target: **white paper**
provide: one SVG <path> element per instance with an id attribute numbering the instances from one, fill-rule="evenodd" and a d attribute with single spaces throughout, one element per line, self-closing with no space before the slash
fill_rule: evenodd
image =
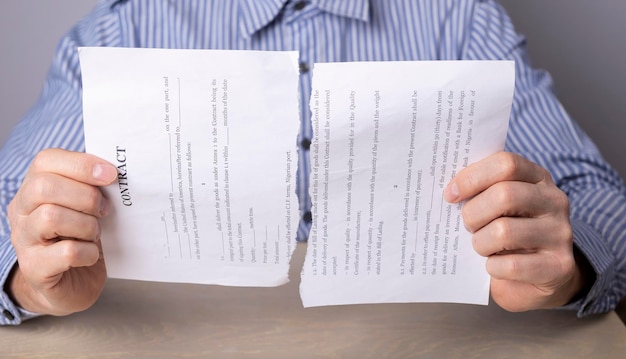
<path id="1" fill-rule="evenodd" d="M 288 282 L 289 259 L 295 246 L 294 241 L 298 218 L 295 179 L 297 160 L 296 138 L 299 126 L 298 93 L 298 61 L 296 52 L 277 52 L 100 48 L 79 48 L 83 84 L 84 127 L 87 152 L 97 155 L 118 166 L 119 182 L 104 189 L 113 207 L 112 213 L 103 221 L 102 245 L 109 276 L 115 278 L 247 286 L 273 286 Z"/>
<path id="2" fill-rule="evenodd" d="M 315 137 L 311 146 L 311 193 L 313 204 L 313 227 L 310 235 L 300 290 L 304 306 L 391 302 L 451 302 L 488 304 L 489 278 L 484 266 L 485 260 L 472 249 L 471 236 L 465 229 L 460 214 L 461 205 L 451 205 L 443 200 L 443 190 L 451 178 L 462 168 L 504 148 L 514 86 L 514 63 L 507 61 L 439 61 L 435 62 L 393 62 L 316 64 L 314 68 L 311 107 Z"/>

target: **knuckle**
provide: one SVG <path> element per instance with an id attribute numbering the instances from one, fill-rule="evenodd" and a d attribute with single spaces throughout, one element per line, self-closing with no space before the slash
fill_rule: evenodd
<path id="1" fill-rule="evenodd" d="M 480 179 L 479 174 L 476 173 L 472 171 L 463 171 L 462 174 L 461 180 L 458 181 L 459 185 L 463 185 L 468 188 L 474 188 L 480 185 Z"/>
<path id="2" fill-rule="evenodd" d="M 574 272 L 576 267 L 576 263 L 574 258 L 572 254 L 568 254 L 561 259 L 560 263 L 561 273 L 570 273 Z"/>
<path id="3" fill-rule="evenodd" d="M 500 158 L 499 158 L 502 174 L 503 172 L 504 177 L 508 178 L 512 177 L 517 173 L 520 166 L 520 158 L 512 153 L 504 152 L 499 153 Z"/>
<path id="4" fill-rule="evenodd" d="M 502 217 L 492 222 L 494 239 L 500 242 L 503 242 L 511 238 L 514 233 L 511 222 L 504 217 Z M 502 249 L 507 249 L 506 247 Z"/>
<path id="5" fill-rule="evenodd" d="M 55 163 L 54 159 L 60 156 L 64 151 L 58 148 L 48 148 L 40 151 L 36 154 L 31 162 L 30 166 L 29 171 L 40 172 L 47 172 L 51 168 L 51 164 Z"/>
<path id="6" fill-rule="evenodd" d="M 473 233 L 478 229 L 473 217 L 474 210 L 472 208 L 471 202 L 472 201 L 468 202 L 463 206 L 461 210 L 461 214 L 465 228 L 471 233 Z"/>
<path id="7" fill-rule="evenodd" d="M 31 168 L 34 169 L 44 168 L 49 161 L 49 160 L 52 155 L 52 151 L 54 150 L 48 149 L 44 149 L 36 154 L 31 163 Z"/>
<path id="8" fill-rule="evenodd" d="M 506 270 L 510 278 L 518 278 L 520 275 L 522 271 L 520 262 L 518 258 L 518 256 L 508 256 L 508 258 L 505 262 Z"/>
<path id="9" fill-rule="evenodd" d="M 501 182 L 494 186 L 494 190 L 495 194 L 494 193 L 495 204 L 501 204 L 506 205 L 511 204 L 516 202 L 517 192 L 514 187 L 512 183 L 508 182 Z"/>
<path id="10" fill-rule="evenodd" d="M 573 243 L 573 231 L 571 227 L 570 227 L 568 223 L 567 225 L 563 225 L 559 226 L 556 232 L 561 243 L 562 243 L 563 247 L 568 249 L 568 251 L 571 250 Z"/>
<path id="11" fill-rule="evenodd" d="M 550 259 L 554 266 L 555 276 L 557 278 L 561 278 L 561 276 L 574 272 L 576 267 L 576 263 L 572 252 L 568 250 L 561 250 L 563 251 L 553 252 L 552 254 L 552 258 Z"/>
<path id="12" fill-rule="evenodd" d="M 11 229 L 10 240 L 14 250 L 19 259 L 21 256 L 23 252 L 21 248 L 25 247 L 25 244 L 29 244 L 28 239 L 25 235 L 24 224 L 20 221 L 21 222 L 11 223 Z"/>
<path id="13" fill-rule="evenodd" d="M 554 185 L 554 181 L 551 172 L 547 169 L 538 165 L 537 166 L 542 173 L 543 173 L 542 178 L 543 176 L 543 181 L 546 183 Z"/>
<path id="14" fill-rule="evenodd" d="M 29 193 L 36 199 L 41 200 L 39 201 L 52 197 L 55 193 L 55 187 L 52 181 L 47 176 L 43 175 L 35 176 L 27 183 L 27 187 L 25 190 Z"/>
<path id="15" fill-rule="evenodd" d="M 60 215 L 58 210 L 55 205 L 45 204 L 38 207 L 38 220 L 43 228 L 55 228 L 60 220 Z"/>
<path id="16" fill-rule="evenodd" d="M 570 205 L 568 196 L 562 191 L 560 189 L 556 191 L 555 192 L 554 197 L 552 201 L 557 208 L 560 208 L 569 211 L 569 205 Z"/>
<path id="17" fill-rule="evenodd" d="M 15 197 L 8 205 L 7 208 L 7 216 L 11 222 L 15 220 L 17 218 L 17 214 L 18 212 L 16 207 L 17 205 Z"/>
<path id="18" fill-rule="evenodd" d="M 74 241 L 70 240 L 66 240 L 64 246 L 63 246 L 60 254 L 64 263 L 75 263 L 80 257 L 80 251 L 78 247 Z"/>
<path id="19" fill-rule="evenodd" d="M 17 253 L 21 247 L 18 243 L 20 244 L 24 243 L 25 234 L 27 233 L 26 228 L 26 218 L 28 217 L 20 216 L 12 207 L 16 206 L 12 201 L 9 205 L 7 217 L 10 228 L 10 240 Z"/>

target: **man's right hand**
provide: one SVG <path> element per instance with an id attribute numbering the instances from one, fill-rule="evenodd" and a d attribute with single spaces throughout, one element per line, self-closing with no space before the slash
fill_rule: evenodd
<path id="1" fill-rule="evenodd" d="M 7 289 L 17 305 L 29 311 L 41 314 L 65 315 L 87 309 L 98 299 L 104 285 L 106 273 L 100 242 L 100 219 L 107 214 L 108 207 L 107 200 L 98 187 L 112 184 L 117 177 L 117 169 L 106 161 L 92 155 L 58 149 L 46 149 L 37 155 L 31 165 L 20 188 L 8 207 L 8 216 L 11 227 L 11 240 L 17 255 L 18 263 L 14 269 Z"/>

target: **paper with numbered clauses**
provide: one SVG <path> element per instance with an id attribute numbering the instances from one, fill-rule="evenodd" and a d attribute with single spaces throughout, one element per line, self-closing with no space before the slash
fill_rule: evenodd
<path id="1" fill-rule="evenodd" d="M 83 102 L 86 151 L 107 160 L 118 167 L 118 182 L 103 189 L 112 206 L 112 213 L 102 221 L 102 246 L 109 277 L 142 280 L 249 286 L 275 286 L 287 282 L 290 257 L 295 246 L 294 238 L 298 219 L 298 203 L 295 193 L 295 178 L 297 162 L 296 137 L 299 129 L 298 84 L 298 55 L 294 52 L 223 51 L 108 48 L 79 48 L 83 83 Z"/>
<path id="2" fill-rule="evenodd" d="M 313 73 L 313 87 L 310 105 L 315 136 L 311 146 L 311 194 L 313 205 L 313 226 L 309 241 L 300 290 L 304 306 L 392 302 L 454 302 L 480 304 L 488 304 L 490 279 L 484 267 L 485 260 L 472 249 L 470 234 L 465 230 L 461 216 L 461 205 L 453 205 L 443 201 L 443 190 L 452 177 L 466 166 L 504 148 L 514 87 L 514 63 L 507 61 L 437 61 L 433 62 L 393 62 L 316 64 Z"/>

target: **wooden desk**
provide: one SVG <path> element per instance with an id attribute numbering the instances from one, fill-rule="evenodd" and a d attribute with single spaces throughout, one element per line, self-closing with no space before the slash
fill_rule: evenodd
<path id="1" fill-rule="evenodd" d="M 87 311 L 63 318 L 44 317 L 29 321 L 18 327 L 0 327 L 0 358 L 261 358 L 463 358 L 586 358 L 626 358 L 626 329 L 615 313 L 578 320 L 573 312 L 552 310 L 512 314 L 493 305 L 483 306 L 447 304 L 403 304 L 324 307 L 303 309 L 298 295 L 298 281 L 276 288 L 242 288 L 154 283 L 110 280 L 98 303 Z M 304 245 L 299 245 L 296 264 L 292 274 L 297 274 Z"/>

